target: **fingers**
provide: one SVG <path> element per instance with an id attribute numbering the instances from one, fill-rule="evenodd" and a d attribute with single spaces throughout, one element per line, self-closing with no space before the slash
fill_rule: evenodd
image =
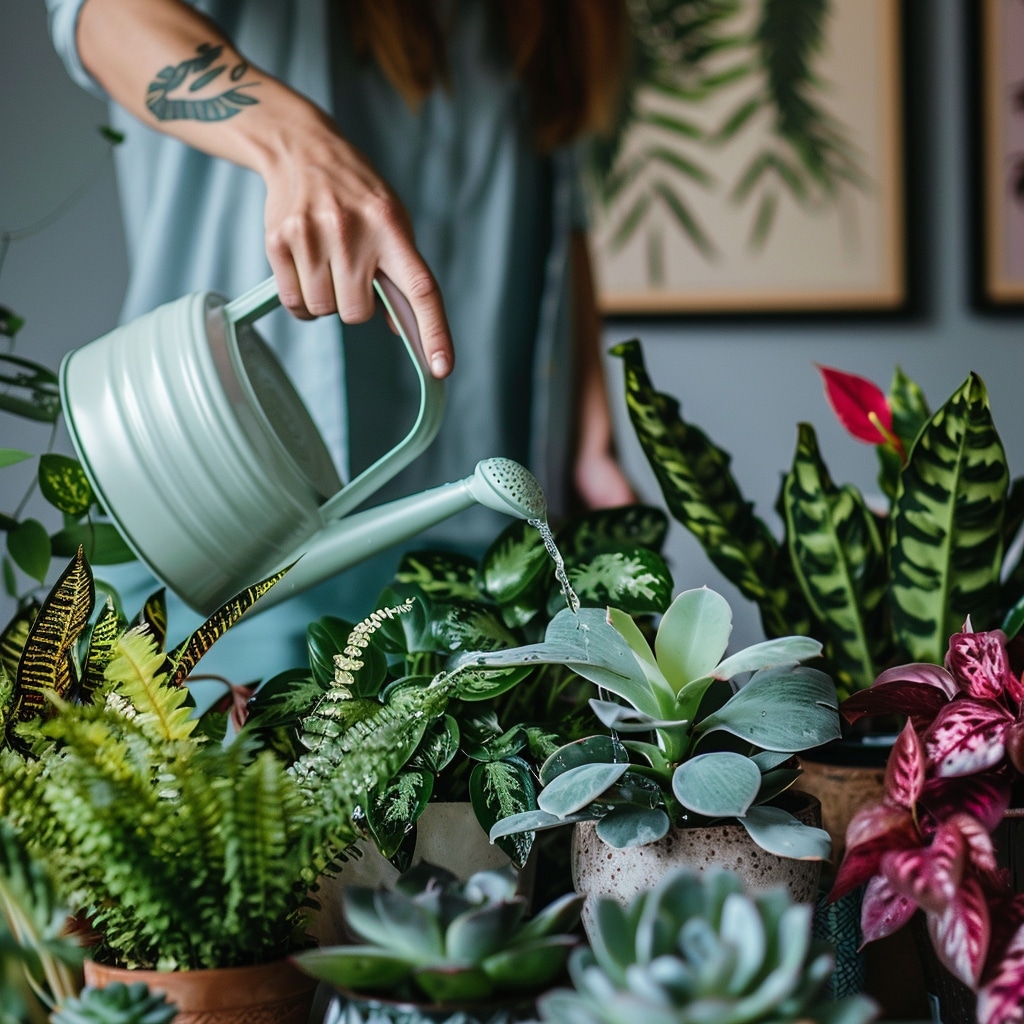
<path id="1" fill-rule="evenodd" d="M 373 280 L 378 271 L 388 274 L 409 303 L 431 374 L 438 379 L 449 375 L 454 365 L 454 348 L 438 283 L 415 247 L 408 215 L 396 198 L 387 195 L 382 200 L 364 204 L 357 210 L 330 204 L 330 215 L 312 216 L 308 210 L 281 223 L 272 231 L 268 230 L 267 251 L 277 283 L 281 304 L 298 318 L 306 320 L 335 313 L 347 324 L 367 322 L 377 309 Z"/>

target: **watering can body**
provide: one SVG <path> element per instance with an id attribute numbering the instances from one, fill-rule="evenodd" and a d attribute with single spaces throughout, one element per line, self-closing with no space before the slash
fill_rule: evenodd
<path id="1" fill-rule="evenodd" d="M 231 302 L 212 292 L 198 292 L 171 302 L 67 355 L 59 368 L 64 416 L 78 457 L 104 508 L 138 558 L 191 608 L 207 616 L 248 585 L 294 562 L 295 566 L 256 606 L 260 609 L 303 590 L 481 500 L 488 503 L 495 473 L 509 473 L 505 466 L 390 503 L 350 514 L 422 452 L 438 432 L 444 409 L 444 384 L 430 375 L 409 304 L 388 279 L 379 274 L 374 286 L 398 330 L 421 383 L 418 417 L 404 439 L 350 482 L 344 485 L 316 426 L 277 359 L 252 324 L 279 303 L 272 278 Z M 527 510 L 532 513 L 543 499 L 528 472 L 512 465 L 526 475 Z"/>

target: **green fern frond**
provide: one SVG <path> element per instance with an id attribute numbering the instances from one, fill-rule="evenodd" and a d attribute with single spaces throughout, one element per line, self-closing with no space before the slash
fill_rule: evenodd
<path id="1" fill-rule="evenodd" d="M 158 648 L 146 626 L 138 626 L 126 633 L 115 642 L 111 660 L 106 669 L 107 684 L 129 699 L 136 710 L 139 727 L 157 739 L 169 740 L 184 739 L 193 733 L 196 722 L 187 706 L 188 694 L 185 688 L 168 685 L 166 657 Z"/>

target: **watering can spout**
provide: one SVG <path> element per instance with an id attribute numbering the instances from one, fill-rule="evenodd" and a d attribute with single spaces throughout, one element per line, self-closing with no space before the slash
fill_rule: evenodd
<path id="1" fill-rule="evenodd" d="M 284 565 L 291 564 L 290 571 L 254 605 L 253 612 L 264 610 L 350 568 L 476 504 L 515 517 L 528 520 L 543 519 L 546 514 L 546 501 L 540 485 L 531 473 L 518 463 L 505 458 L 491 458 L 478 463 L 473 474 L 463 479 L 346 516 L 329 523 Z"/>

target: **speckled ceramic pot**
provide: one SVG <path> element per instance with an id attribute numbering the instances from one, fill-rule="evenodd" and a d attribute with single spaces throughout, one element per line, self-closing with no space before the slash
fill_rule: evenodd
<path id="1" fill-rule="evenodd" d="M 648 889 L 668 871 L 684 866 L 699 871 L 720 867 L 732 869 L 741 875 L 749 891 L 754 892 L 781 886 L 786 888 L 795 901 L 811 903 L 816 901 L 822 862 L 794 860 L 773 855 L 757 846 L 740 823 L 728 823 L 689 828 L 676 828 L 658 842 L 618 851 L 599 840 L 594 822 L 581 822 L 574 826 L 571 857 L 574 888 L 586 898 L 582 915 L 584 927 L 589 934 L 591 917 L 597 900 L 602 897 L 612 897 L 625 904 L 641 892 Z M 810 793 L 793 796 L 794 805 L 788 808 L 803 824 L 821 827 L 821 804 Z"/>

